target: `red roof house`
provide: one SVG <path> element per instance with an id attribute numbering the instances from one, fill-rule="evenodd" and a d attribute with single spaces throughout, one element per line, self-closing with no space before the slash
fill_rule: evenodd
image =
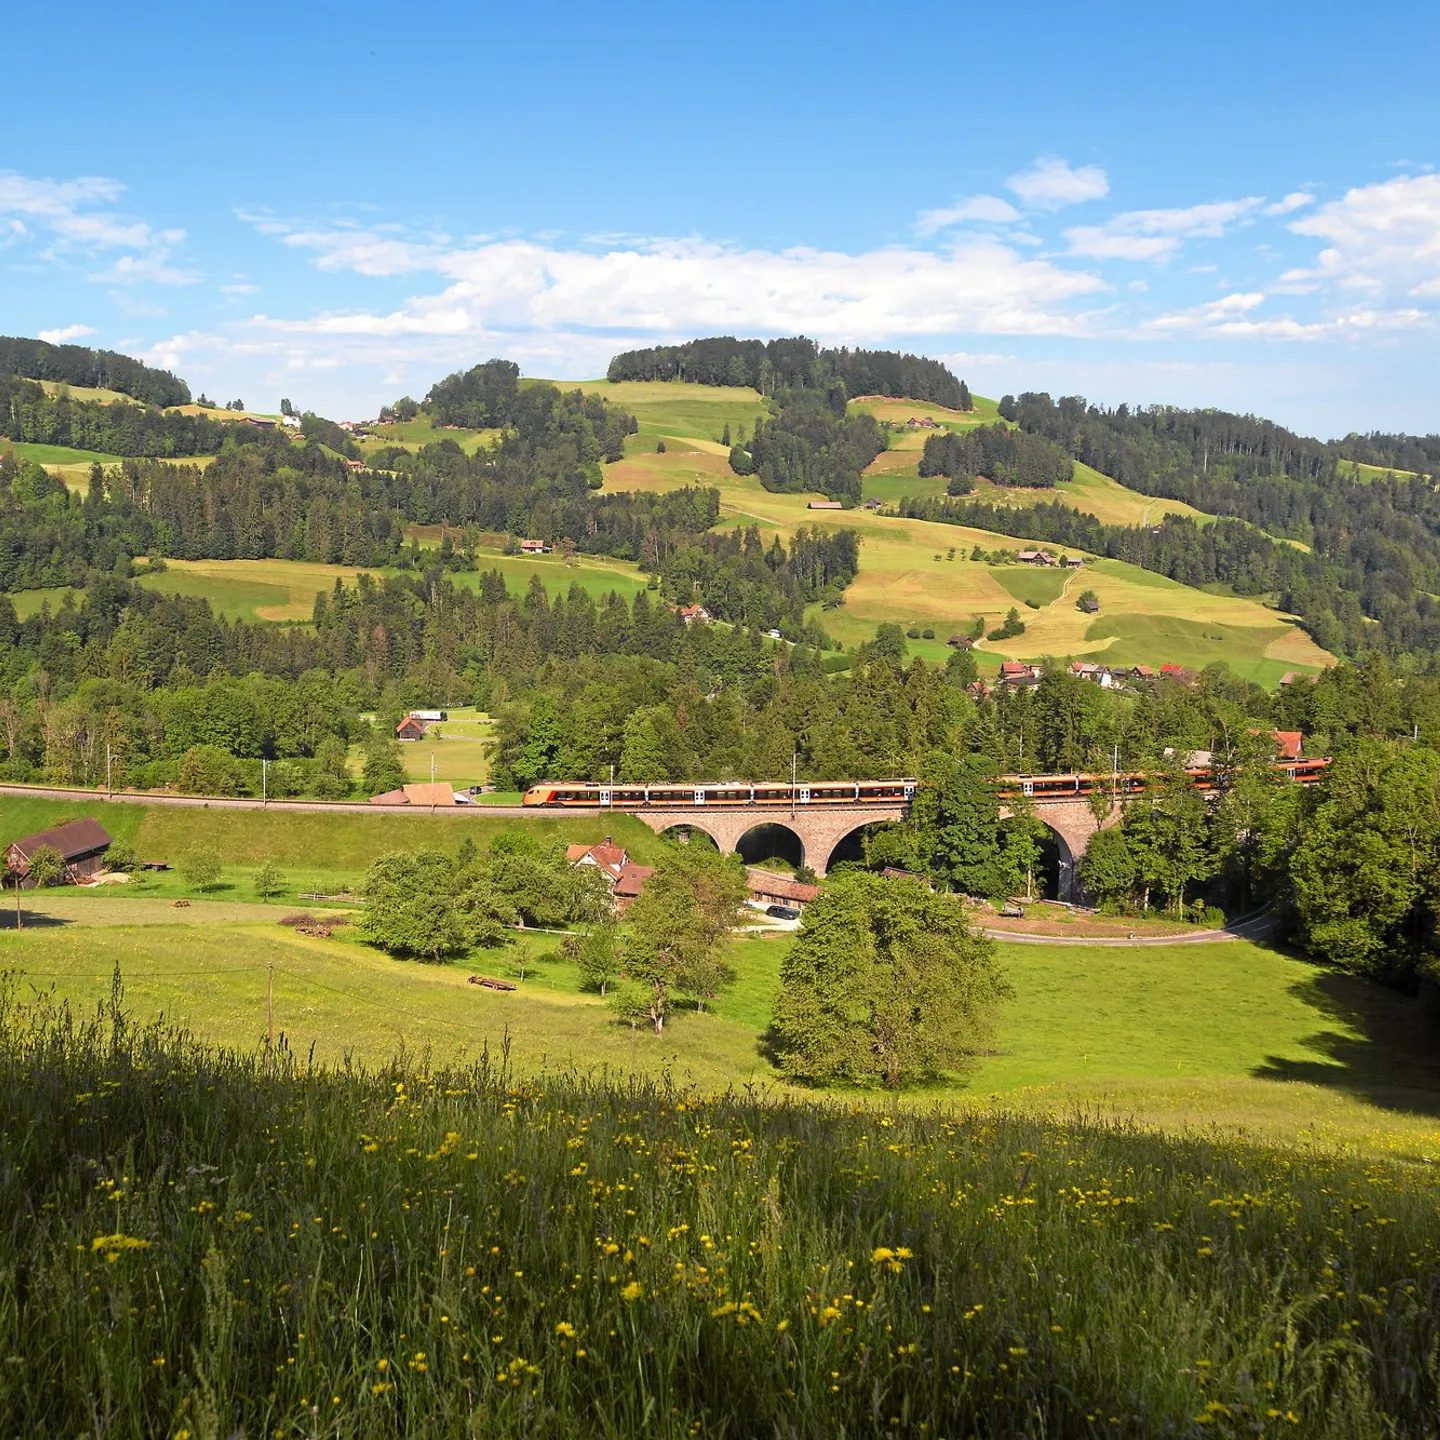
<path id="1" fill-rule="evenodd" d="M 407 715 L 396 727 L 395 733 L 398 740 L 407 742 L 416 741 L 424 737 L 426 730 L 426 725 L 424 721 L 414 716 Z"/>
<path id="2" fill-rule="evenodd" d="M 1279 757 L 1287 761 L 1297 761 L 1302 758 L 1303 736 L 1301 731 L 1277 730 L 1272 733 L 1277 745 Z"/>

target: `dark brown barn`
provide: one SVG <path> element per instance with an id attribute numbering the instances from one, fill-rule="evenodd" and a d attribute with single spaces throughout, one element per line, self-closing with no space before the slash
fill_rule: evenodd
<path id="1" fill-rule="evenodd" d="M 30 857 L 42 846 L 51 846 L 60 853 L 65 863 L 64 878 L 72 884 L 96 875 L 105 868 L 104 853 L 113 839 L 98 821 L 88 817 L 71 821 L 50 829 L 12 842 L 6 850 L 6 865 L 12 875 L 18 875 L 24 888 L 32 888 L 34 883 L 29 878 Z"/>

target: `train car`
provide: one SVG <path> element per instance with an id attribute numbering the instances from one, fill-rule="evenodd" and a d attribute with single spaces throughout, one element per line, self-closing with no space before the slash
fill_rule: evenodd
<path id="1" fill-rule="evenodd" d="M 543 782 L 529 788 L 521 799 L 526 807 L 590 807 L 624 809 L 709 806 L 714 807 L 788 807 L 794 805 L 893 805 L 907 803 L 914 795 L 917 783 L 914 778 L 873 781 L 806 781 L 793 785 L 777 782 L 715 782 L 637 785 L 584 782 Z"/>

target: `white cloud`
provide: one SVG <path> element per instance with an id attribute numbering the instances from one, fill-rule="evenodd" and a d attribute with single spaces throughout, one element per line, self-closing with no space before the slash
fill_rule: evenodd
<path id="1" fill-rule="evenodd" d="M 915 228 L 918 235 L 925 237 L 955 225 L 970 222 L 993 224 L 1007 224 L 1020 220 L 1020 213 L 1010 203 L 999 197 L 988 195 L 980 195 L 959 200 L 949 207 L 924 211 L 918 216 Z"/>
<path id="2" fill-rule="evenodd" d="M 1277 216 L 1289 214 L 1314 203 L 1316 197 L 1311 193 L 1304 191 L 1296 191 L 1286 195 L 1280 200 L 1265 207 L 1264 214 L 1271 216 Z"/>
<path id="3" fill-rule="evenodd" d="M 1249 197 L 1241 200 L 1213 202 L 1180 208 L 1141 210 L 1125 212 L 1100 225 L 1071 227 L 1064 232 L 1072 254 L 1093 259 L 1160 260 L 1173 256 L 1188 238 L 1220 238 L 1228 227 L 1252 213 L 1262 202 L 1260 197 Z"/>
<path id="4" fill-rule="evenodd" d="M 58 345 L 96 334 L 95 328 L 82 324 L 73 324 L 61 328 L 42 330 L 38 331 L 38 338 L 48 343 Z"/>
<path id="5" fill-rule="evenodd" d="M 1356 188 L 1289 225 L 1294 233 L 1327 242 L 1314 266 L 1290 271 L 1281 277 L 1282 283 L 1294 286 L 1316 284 L 1346 292 L 1361 292 L 1380 300 L 1426 299 L 1435 295 L 1440 276 L 1440 175 L 1401 176 L 1387 182 Z"/>
<path id="6" fill-rule="evenodd" d="M 237 297 L 252 295 L 258 292 L 259 287 L 255 284 L 242 282 L 236 282 L 220 286 L 220 292 L 228 296 Z"/>
<path id="7" fill-rule="evenodd" d="M 1070 205 L 1104 197 L 1109 191 L 1108 177 L 1100 166 L 1071 167 L 1065 160 L 1046 156 L 1037 160 L 1030 169 L 1011 176 L 1006 182 L 1007 187 L 1030 207 L 1045 210 L 1057 210 Z"/>
<path id="8" fill-rule="evenodd" d="M 1107 288 L 1098 274 L 1023 255 L 997 239 L 970 237 L 940 251 L 896 247 L 855 254 L 804 248 L 775 251 L 735 247 L 691 239 L 652 239 L 598 252 L 509 239 L 456 247 L 350 230 L 297 230 L 284 243 L 313 252 L 320 267 L 382 277 L 431 270 L 452 282 L 438 294 L 416 296 L 389 313 L 328 313 L 304 320 L 255 320 L 276 332 L 384 336 L 540 331 L 589 331 L 658 336 L 736 331 L 765 334 L 809 333 L 818 338 L 855 341 L 890 336 L 977 332 L 1004 334 L 1081 334 L 1088 324 L 1073 302 Z"/>
<path id="9" fill-rule="evenodd" d="M 93 259 L 105 252 L 124 251 L 107 268 L 89 278 L 115 283 L 188 284 L 199 278 L 198 273 L 169 264 L 170 254 L 186 237 L 180 229 L 155 230 L 146 222 L 122 215 L 115 208 L 126 190 L 121 182 L 103 177 L 83 176 L 68 180 L 29 177 L 10 170 L 0 172 L 0 227 L 12 243 L 28 240 L 44 246 L 37 252 L 42 260 L 61 263 L 77 257 Z"/>

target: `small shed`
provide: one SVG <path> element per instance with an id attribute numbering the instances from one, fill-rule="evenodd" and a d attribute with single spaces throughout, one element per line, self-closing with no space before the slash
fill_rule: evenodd
<path id="1" fill-rule="evenodd" d="M 112 842 L 112 837 L 97 820 L 88 817 L 67 822 L 59 826 L 13 841 L 6 849 L 6 862 L 8 870 L 19 878 L 23 888 L 33 888 L 35 882 L 29 878 L 30 859 L 40 847 L 49 846 L 59 852 L 64 862 L 64 879 L 70 883 L 79 883 L 105 870 L 104 853 Z"/>
<path id="2" fill-rule="evenodd" d="M 842 502 L 834 500 L 812 500 L 807 503 L 807 510 L 840 510 L 844 508 Z"/>
<path id="3" fill-rule="evenodd" d="M 818 886 L 795 880 L 786 876 L 749 866 L 747 870 L 747 887 L 754 899 L 765 904 L 778 904 L 801 909 L 816 899 L 820 892 Z"/>
<path id="4" fill-rule="evenodd" d="M 407 715 L 396 727 L 395 735 L 398 740 L 407 742 L 421 740 L 426 733 L 426 722 L 417 716 Z"/>

